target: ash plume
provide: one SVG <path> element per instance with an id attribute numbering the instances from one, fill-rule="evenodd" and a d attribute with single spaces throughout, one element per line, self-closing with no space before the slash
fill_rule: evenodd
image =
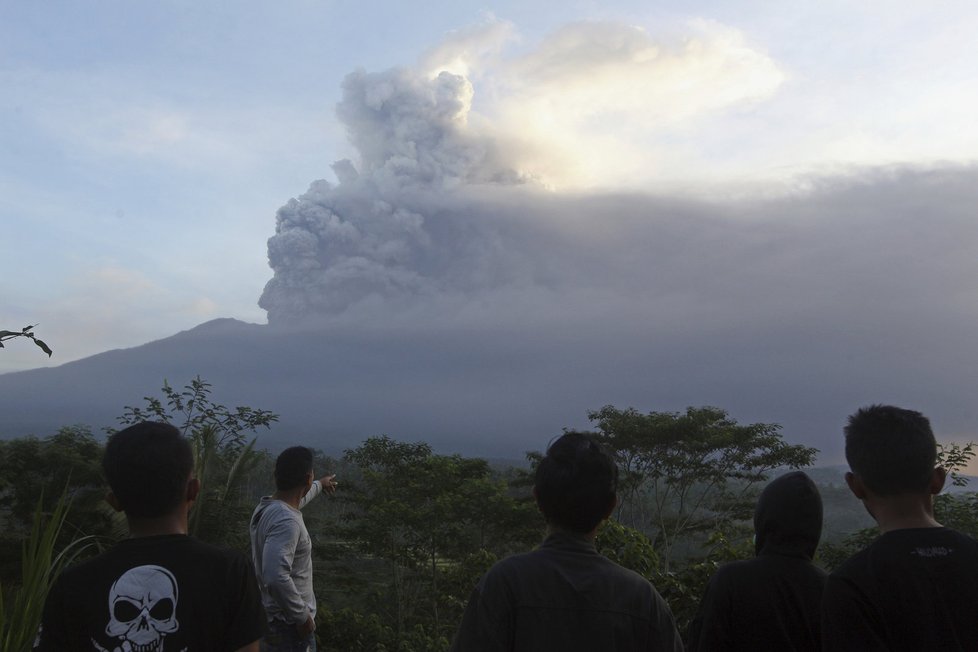
<path id="1" fill-rule="evenodd" d="M 709 403 L 731 408 L 742 417 L 783 422 L 817 441 L 826 436 L 826 413 L 842 416 L 862 402 L 893 402 L 944 415 L 945 431 L 963 432 L 974 413 L 970 394 L 978 359 L 972 340 L 978 305 L 973 207 L 978 201 L 978 167 L 962 166 L 864 168 L 831 177 L 807 177 L 795 192 L 723 200 L 638 192 L 549 191 L 472 115 L 473 88 L 464 76 L 444 73 L 431 77 L 401 68 L 377 74 L 358 72 L 347 77 L 338 111 L 360 156 L 334 164 L 337 182 L 319 181 L 280 209 L 267 253 L 274 273 L 259 301 L 273 327 L 295 326 L 339 342 L 412 342 L 414 360 L 451 375 L 453 388 L 478 384 L 473 378 L 504 378 L 507 407 L 543 394 L 584 409 L 611 402 L 665 410 Z M 505 388 L 488 388 L 460 397 L 443 388 L 437 392 L 463 404 L 481 404 Z M 427 372 L 412 364 L 412 379 Z M 425 398 L 411 393 L 411 405 Z M 838 451 L 837 441 L 822 449 Z"/>
<path id="2" fill-rule="evenodd" d="M 347 127 L 349 138 L 360 154 L 357 165 L 345 159 L 332 165 L 339 184 L 315 180 L 307 192 L 278 210 L 275 235 L 268 242 L 269 263 L 275 273 L 258 302 L 269 313 L 270 323 L 299 319 L 312 315 L 333 316 L 362 300 L 419 295 L 462 285 L 469 275 L 455 269 L 460 252 L 451 236 L 466 227 L 454 228 L 443 215 L 435 215 L 442 195 L 462 192 L 466 186 L 513 186 L 528 180 L 501 159 L 492 141 L 466 128 L 473 90 L 466 78 L 443 71 L 431 80 L 402 68 L 380 73 L 354 72 L 345 79 L 337 115 Z"/>

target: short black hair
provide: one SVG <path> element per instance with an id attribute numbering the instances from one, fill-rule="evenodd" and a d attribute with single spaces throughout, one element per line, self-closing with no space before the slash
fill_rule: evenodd
<path id="1" fill-rule="evenodd" d="M 612 457 L 606 452 L 586 433 L 568 432 L 551 443 L 545 455 L 536 468 L 535 477 L 535 487 L 538 504 L 548 523 L 578 533 L 589 533 L 605 518 L 615 499 L 617 491 L 618 470 Z"/>
<path id="2" fill-rule="evenodd" d="M 860 477 L 868 489 L 877 494 L 885 496 L 909 493 L 921 493 L 927 491 L 937 462 L 937 444 L 928 419 L 921 413 L 888 405 L 872 405 L 860 409 L 849 417 L 845 431 L 845 454 L 852 472 Z"/>
<path id="3" fill-rule="evenodd" d="M 168 423 L 144 421 L 128 427 L 114 434 L 108 439 L 103 458 L 103 470 L 111 490 L 129 518 L 151 518 L 164 516 L 172 512 L 186 497 L 186 487 L 194 467 L 193 453 L 189 442 L 183 437 L 178 429 Z"/>
<path id="4" fill-rule="evenodd" d="M 274 472 L 275 476 L 276 488 L 281 491 L 290 490 L 305 484 L 307 476 L 313 469 L 313 451 L 307 447 L 297 446 L 285 449 L 277 458 Z"/>

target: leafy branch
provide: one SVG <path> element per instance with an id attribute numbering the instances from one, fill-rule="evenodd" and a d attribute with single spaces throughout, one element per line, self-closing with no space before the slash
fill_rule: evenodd
<path id="1" fill-rule="evenodd" d="M 0 330 L 0 348 L 4 348 L 3 342 L 15 338 L 21 337 L 30 339 L 50 357 L 53 353 L 46 343 L 36 337 L 33 330 L 36 325 L 27 325 L 20 331 Z"/>

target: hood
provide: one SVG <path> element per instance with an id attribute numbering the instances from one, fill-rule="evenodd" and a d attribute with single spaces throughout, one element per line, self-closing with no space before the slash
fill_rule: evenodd
<path id="1" fill-rule="evenodd" d="M 821 536 L 823 511 L 821 497 L 815 483 L 802 471 L 795 471 L 783 475 L 770 482 L 759 495 L 754 517 L 755 554 L 775 554 L 813 558 Z"/>

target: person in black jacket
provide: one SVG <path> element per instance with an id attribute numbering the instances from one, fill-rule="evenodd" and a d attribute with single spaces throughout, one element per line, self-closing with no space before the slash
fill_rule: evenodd
<path id="1" fill-rule="evenodd" d="M 721 567 L 712 578 L 689 630 L 688 650 L 706 652 L 776 650 L 816 651 L 820 649 L 819 621 L 821 600 L 827 574 L 812 563 L 822 530 L 822 502 L 817 487 L 805 473 L 796 471 L 781 476 L 767 485 L 758 499 L 754 517 L 756 555 L 753 559 L 729 563 Z"/>
<path id="2" fill-rule="evenodd" d="M 682 652 L 682 643 L 669 609 L 654 587 L 644 578 L 598 554 L 594 542 L 597 526 L 609 516 L 616 504 L 618 471 L 613 459 L 585 434 L 570 432 L 554 441 L 536 469 L 534 495 L 548 525 L 548 536 L 538 550 L 505 558 L 492 567 L 473 590 L 451 649 L 456 652 Z"/>

